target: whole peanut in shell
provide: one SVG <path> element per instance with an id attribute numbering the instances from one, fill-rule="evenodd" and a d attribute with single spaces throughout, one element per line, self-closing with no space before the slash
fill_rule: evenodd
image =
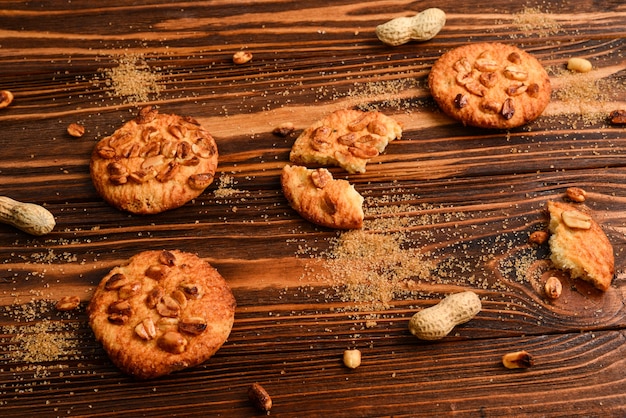
<path id="1" fill-rule="evenodd" d="M 412 40 L 417 41 L 425 41 L 431 39 L 438 34 L 445 24 L 446 20 L 445 12 L 437 8 L 428 8 L 412 17 L 398 17 L 376 27 L 376 36 L 384 43 L 391 46 L 396 46 L 404 44 Z"/>
<path id="2" fill-rule="evenodd" d="M 408 327 L 411 333 L 420 339 L 425 340 L 438 340 L 443 338 L 449 334 L 455 326 L 468 322 L 481 310 L 482 306 L 480 299 L 477 294 L 471 291 L 465 291 L 458 293 L 449 295 L 437 304 L 431 307 L 422 310 L 417 313 L 410 319 Z"/>
<path id="3" fill-rule="evenodd" d="M 44 235 L 52 231 L 55 226 L 55 220 L 53 215 L 46 209 L 42 206 L 31 203 L 25 203 L 17 201 L 5 196 L 0 196 L 0 222 L 11 225 L 29 234 L 39 236 Z"/>

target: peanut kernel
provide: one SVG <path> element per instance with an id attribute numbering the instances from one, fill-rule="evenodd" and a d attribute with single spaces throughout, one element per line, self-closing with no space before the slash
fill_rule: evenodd
<path id="1" fill-rule="evenodd" d="M 77 296 L 65 296 L 60 298 L 55 305 L 55 308 L 59 311 L 68 311 L 76 309 L 80 303 L 80 298 Z"/>
<path id="2" fill-rule="evenodd" d="M 559 279 L 554 276 L 550 276 L 547 280 L 544 286 L 544 292 L 547 297 L 553 300 L 559 298 L 562 292 L 562 285 Z"/>
<path id="3" fill-rule="evenodd" d="M 79 138 L 83 136 L 85 132 L 85 127 L 79 124 L 75 123 L 72 123 L 68 125 L 67 129 L 67 133 L 71 136 L 77 138 Z"/>
<path id="4" fill-rule="evenodd" d="M 574 57 L 569 59 L 567 65 L 568 70 L 582 73 L 586 73 L 592 70 L 592 66 L 591 62 L 587 60 L 582 58 L 578 58 Z"/>
<path id="5" fill-rule="evenodd" d="M 179 333 L 174 331 L 168 331 L 163 334 L 157 341 L 157 345 L 163 350 L 170 353 L 175 354 L 179 354 L 183 353 L 186 349 L 188 342 L 186 338 Z"/>
<path id="6" fill-rule="evenodd" d="M 534 360 L 533 356 L 526 351 L 522 350 L 523 351 L 519 351 L 505 354 L 502 358 L 502 362 L 505 367 L 509 369 L 528 368 L 534 365 Z"/>
<path id="7" fill-rule="evenodd" d="M 348 350 L 345 350 L 343 354 L 343 362 L 345 366 L 351 369 L 354 369 L 360 366 L 361 362 L 361 354 L 360 350 L 356 349 L 352 349 Z"/>
<path id="8" fill-rule="evenodd" d="M 159 262 L 164 265 L 169 266 L 174 266 L 176 263 L 176 256 L 172 253 L 170 251 L 164 250 L 160 253 L 159 258 Z"/>
<path id="9" fill-rule="evenodd" d="M 2 90 L 1 92 L 0 90 L 0 109 L 3 108 L 8 107 L 12 102 L 14 97 L 12 93 L 10 91 L 6 90 Z"/>
<path id="10" fill-rule="evenodd" d="M 323 168 L 319 168 L 311 173 L 311 178 L 312 182 L 317 188 L 322 189 L 333 180 L 332 174 L 328 170 Z"/>
<path id="11" fill-rule="evenodd" d="M 549 235 L 547 231 L 535 231 L 529 235 L 529 242 L 533 244 L 537 244 L 540 245 L 548 241 Z"/>
<path id="12" fill-rule="evenodd" d="M 272 407 L 272 400 L 267 391 L 258 383 L 253 383 L 248 389 L 248 397 L 251 402 L 258 410 L 266 412 L 270 411 Z"/>
<path id="13" fill-rule="evenodd" d="M 566 190 L 566 197 L 575 202 L 580 203 L 584 202 L 586 198 L 586 191 L 581 188 L 577 187 L 571 187 Z"/>
<path id="14" fill-rule="evenodd" d="M 609 120 L 611 124 L 616 125 L 625 125 L 626 123 L 626 110 L 618 109 L 611 112 L 610 112 L 609 116 Z"/>
<path id="15" fill-rule="evenodd" d="M 152 339 L 156 337 L 157 333 L 155 325 L 152 319 L 148 317 L 143 320 L 143 321 L 136 325 L 135 329 L 135 333 L 142 339 L 147 341 Z"/>
<path id="16" fill-rule="evenodd" d="M 178 330 L 185 333 L 194 335 L 198 335 L 203 333 L 207 328 L 207 323 L 205 319 L 200 317 L 192 317 L 188 318 L 182 319 L 178 322 Z"/>
<path id="17" fill-rule="evenodd" d="M 233 55 L 232 59 L 235 64 L 239 65 L 244 64 L 252 60 L 253 54 L 247 51 L 238 51 Z"/>
<path id="18" fill-rule="evenodd" d="M 104 288 L 106 290 L 117 290 L 128 283 L 129 280 L 127 278 L 123 273 L 116 273 L 111 276 L 107 280 L 105 283 Z"/>
<path id="19" fill-rule="evenodd" d="M 570 228 L 575 229 L 582 229 L 586 230 L 591 228 L 592 222 L 591 218 L 587 215 L 583 213 L 576 210 L 569 210 L 562 212 L 561 217 L 565 225 Z"/>

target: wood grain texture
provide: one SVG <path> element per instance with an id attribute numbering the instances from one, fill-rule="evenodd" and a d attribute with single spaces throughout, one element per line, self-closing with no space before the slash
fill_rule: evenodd
<path id="1" fill-rule="evenodd" d="M 626 277 L 625 272 L 626 130 L 606 123 L 605 114 L 626 106 L 626 7 L 621 0 L 565 2 L 339 1 L 162 2 L 142 1 L 3 2 L 0 6 L 0 89 L 14 92 L 14 104 L 0 111 L 0 195 L 45 205 L 58 220 L 54 233 L 37 239 L 0 223 L 0 327 L 0 404 L 2 416 L 263 416 L 248 403 L 246 389 L 259 381 L 273 397 L 272 415 L 288 417 L 443 417 L 620 417 L 626 415 Z M 296 135 L 313 121 L 336 109 L 361 106 L 379 109 L 404 124 L 404 136 L 368 165 L 366 173 L 351 176 L 332 168 L 333 175 L 350 180 L 366 198 L 367 221 L 374 222 L 373 210 L 387 206 L 399 209 L 384 216 L 410 220 L 402 230 L 406 245 L 433 261 L 433 278 L 410 283 L 411 292 L 397 297 L 388 309 L 357 311 L 338 289 L 321 280 L 310 257 L 330 248 L 337 232 L 309 225 L 290 208 L 281 192 L 279 177 Z M 141 250 L 172 248 L 195 252 L 215 266 L 231 285 L 239 306 L 230 339 L 214 357 L 201 366 L 146 383 L 124 376 L 111 364 L 89 329 L 84 309 L 96 284 L 110 269 Z M 149 217 L 131 216 L 107 206 L 96 193 L 89 178 L 89 157 L 96 141 L 130 119 L 145 104 L 157 105 L 161 111 L 193 116 L 215 136 L 220 153 L 217 181 L 198 198 L 179 209 Z M 445 50 L 480 40 L 513 43 L 533 54 L 550 70 L 555 93 L 543 116 L 528 126 L 505 132 L 467 128 L 443 116 L 431 99 L 425 82 L 431 65 Z M 541 293 L 542 272 L 550 271 L 548 246 L 530 246 L 527 235 L 547 226 L 546 201 L 561 198 L 570 185 L 586 189 L 588 206 L 614 246 L 616 274 L 612 287 L 604 294 L 565 276 L 562 298 L 549 303 Z M 419 309 L 433 305 L 449 292 L 474 289 L 483 299 L 483 311 L 441 342 L 421 342 L 409 334 L 406 322 Z M 375 38 L 375 26 L 397 16 L 410 14 L 430 6 L 447 11 L 447 25 L 432 41 L 389 48 Z M 114 95 L 101 74 L 129 55 L 140 56 L 160 79 L 163 90 L 145 102 L 131 103 Z M 17 353 L 19 329 L 45 324 L 50 334 L 71 343 L 55 361 L 28 361 Z M 602 96 L 591 100 L 566 100 L 558 94 L 577 82 L 559 72 L 571 56 L 588 58 L 595 66 L 586 80 L 595 80 Z M 504 353 L 523 349 L 533 353 L 537 364 L 528 370 L 506 370 L 499 361 Z M 518 20 L 524 7 L 538 7 L 556 26 L 526 30 Z M 46 308 L 68 293 L 82 297 L 79 311 L 62 314 Z M 364 353 L 362 366 L 352 371 L 340 364 L 344 348 L 357 347 Z M 254 54 L 251 63 L 234 66 L 231 55 L 242 48 Z M 285 120 L 294 123 L 296 134 L 284 138 L 271 134 Z M 75 121 L 87 127 L 84 138 L 68 137 L 65 127 Z M 215 195 L 225 175 L 230 179 L 228 196 Z M 22 307 L 37 304 L 40 314 L 28 317 Z"/>

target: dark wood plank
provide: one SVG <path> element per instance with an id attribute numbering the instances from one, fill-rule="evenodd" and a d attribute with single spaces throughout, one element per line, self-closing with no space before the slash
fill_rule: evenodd
<path id="1" fill-rule="evenodd" d="M 4 2 L 0 7 L 0 87 L 16 94 L 14 104 L 0 111 L 0 194 L 45 205 L 57 217 L 56 231 L 44 237 L 31 237 L 0 224 L 0 306 L 0 402 L 3 416 L 207 416 L 258 416 L 245 397 L 248 384 L 261 382 L 274 399 L 273 416 L 305 416 L 569 416 L 616 417 L 626 415 L 624 270 L 625 130 L 604 120 L 609 111 L 625 106 L 626 7 L 618 0 L 564 4 L 497 2 L 306 2 L 105 2 L 40 3 Z M 332 168 L 334 175 L 350 180 L 366 198 L 367 226 L 373 230 L 380 216 L 404 221 L 398 248 L 418 254 L 433 263 L 430 277 L 414 280 L 386 306 L 359 310 L 342 287 L 324 281 L 324 255 L 340 234 L 304 222 L 288 205 L 280 190 L 279 175 L 296 135 L 319 117 L 342 107 L 378 108 L 402 122 L 405 134 L 360 175 L 349 175 Z M 235 325 L 227 344 L 206 364 L 153 381 L 139 382 L 121 374 L 109 361 L 89 330 L 84 309 L 96 284 L 108 270 L 144 248 L 192 250 L 215 266 L 230 283 L 238 303 Z M 180 209 L 150 217 L 131 216 L 107 206 L 96 193 L 89 178 L 89 156 L 96 141 L 130 118 L 146 103 L 168 112 L 193 115 L 215 136 L 220 152 L 218 179 L 204 194 Z M 555 93 L 543 116 L 526 127 L 504 132 L 465 128 L 440 114 L 425 85 L 430 66 L 444 51 L 467 42 L 498 41 L 517 44 L 537 56 L 550 71 Z M 547 227 L 546 201 L 560 198 L 571 185 L 588 191 L 587 206 L 605 230 L 615 250 L 616 274 L 612 287 L 604 294 L 562 274 L 564 294 L 551 303 L 540 292 L 546 271 L 551 272 L 548 247 L 529 245 L 528 234 Z M 464 289 L 475 290 L 484 302 L 480 314 L 443 341 L 428 343 L 412 338 L 405 325 L 412 314 L 439 301 L 445 294 Z M 432 41 L 389 48 L 379 42 L 372 31 L 378 23 L 428 7 L 442 7 L 449 18 L 443 31 Z M 160 76 L 161 92 L 138 104 L 112 95 L 101 74 L 127 56 L 138 55 Z M 536 365 L 526 371 L 506 370 L 499 362 L 504 353 L 521 349 L 534 353 Z M 562 71 L 569 56 L 591 59 L 595 68 L 586 78 L 569 78 Z M 551 25 L 526 31 L 519 19 L 524 8 L 536 6 Z M 64 344 L 56 357 L 26 348 L 32 334 Z M 594 78 L 599 94 L 566 101 L 559 93 Z M 58 314 L 50 306 L 68 293 L 81 296 L 82 304 L 77 312 Z M 351 371 L 340 364 L 343 350 L 355 346 L 363 352 L 363 366 Z M 295 133 L 283 139 L 270 131 L 285 120 L 295 124 Z M 251 63 L 234 66 L 231 55 L 242 48 L 254 53 Z M 87 134 L 78 140 L 64 132 L 72 122 L 84 123 Z"/>

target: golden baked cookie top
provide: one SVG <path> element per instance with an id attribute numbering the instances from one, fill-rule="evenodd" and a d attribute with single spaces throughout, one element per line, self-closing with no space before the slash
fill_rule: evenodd
<path id="1" fill-rule="evenodd" d="M 549 228 L 551 233 L 549 241 L 551 253 L 551 259 L 555 266 L 570 273 L 571 277 L 585 280 L 592 284 L 599 290 L 606 291 L 611 284 L 614 274 L 614 257 L 612 245 L 602 229 L 591 216 L 581 211 L 572 205 L 562 202 L 549 201 L 547 205 L 550 216 Z"/>
<path id="2" fill-rule="evenodd" d="M 352 109 L 341 109 L 314 123 L 302 132 L 296 140 L 290 154 L 290 161 L 295 164 L 311 167 L 328 166 L 339 166 L 351 173 L 360 173 L 365 172 L 367 162 L 384 151 L 390 141 L 401 138 L 402 128 L 395 120 L 377 111 L 363 111 Z"/>
<path id="3" fill-rule="evenodd" d="M 542 65 L 535 57 L 515 46 L 501 43 L 476 43 L 459 47 L 445 53 L 434 64 L 429 75 L 429 88 L 434 99 L 442 110 L 451 117 L 462 122 L 463 124 L 477 127 L 507 129 L 523 125 L 537 118 L 544 110 L 550 101 L 551 87 L 549 76 Z"/>
<path id="4" fill-rule="evenodd" d="M 153 378 L 202 363 L 212 356 L 226 341 L 232 328 L 236 303 L 229 286 L 218 272 L 205 261 L 194 254 L 178 251 L 142 251 L 122 265 L 114 268 L 101 280 L 88 306 L 89 323 L 96 337 L 102 344 L 112 362 L 124 372 L 142 379 Z"/>
<path id="5" fill-rule="evenodd" d="M 325 168 L 311 169 L 301 166 L 286 165 L 283 169 L 281 179 L 282 190 L 290 205 L 294 209 L 304 218 L 313 223 L 331 228 L 342 229 L 357 229 L 362 227 L 364 218 L 362 206 L 363 198 L 348 181 L 340 179 L 334 179 L 331 173 Z"/>
<path id="6" fill-rule="evenodd" d="M 93 184 L 100 195 L 113 206 L 119 209 L 138 214 L 152 214 L 179 207 L 201 194 L 213 181 L 218 159 L 218 150 L 214 139 L 195 119 L 171 114 L 163 114 L 150 107 L 144 107 L 136 118 L 126 123 L 111 135 L 102 139 L 96 144 L 91 157 L 90 168 Z"/>

